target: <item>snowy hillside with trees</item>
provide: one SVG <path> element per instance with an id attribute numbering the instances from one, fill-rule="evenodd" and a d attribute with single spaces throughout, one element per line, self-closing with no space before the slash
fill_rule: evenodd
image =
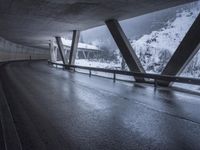
<path id="1" fill-rule="evenodd" d="M 178 46 L 187 32 L 190 27 L 199 13 L 200 11 L 200 5 L 197 5 L 192 8 L 187 10 L 181 10 L 176 14 L 176 18 L 171 19 L 167 22 L 167 26 L 157 31 L 153 31 L 151 34 L 142 36 L 140 39 L 131 41 L 131 44 L 137 55 L 141 61 L 142 64 L 147 72 L 157 73 L 161 73 L 164 68 Z M 194 58 L 190 64 L 189 67 L 186 68 L 184 72 L 189 76 L 191 76 L 200 77 L 200 53 L 198 53 Z"/>

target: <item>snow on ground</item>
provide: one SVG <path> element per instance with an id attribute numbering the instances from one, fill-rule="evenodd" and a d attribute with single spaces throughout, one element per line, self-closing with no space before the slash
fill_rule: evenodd
<path id="1" fill-rule="evenodd" d="M 96 61 L 81 59 L 77 59 L 75 62 L 76 65 L 83 66 L 94 67 L 99 68 L 103 68 L 117 70 L 121 70 L 121 65 L 120 63 L 108 62 L 104 62 Z M 111 78 L 113 78 L 113 74 L 111 73 L 100 72 L 96 71 L 92 71 L 92 74 L 101 76 Z M 116 75 L 116 79 L 122 80 L 133 81 L 134 81 L 134 78 L 130 76 L 120 75 Z M 77 71 L 79 71 L 83 72 L 84 71 L 80 69 Z M 88 71 L 85 72 L 88 73 Z"/>
<path id="2" fill-rule="evenodd" d="M 114 69 L 119 69 L 121 68 L 121 64 L 119 63 L 117 63 L 117 64 L 111 61 L 112 62 L 106 61 L 108 62 L 103 62 L 91 60 L 83 59 L 78 59 L 75 61 L 75 65 L 83 66 L 94 67 L 99 68 Z"/>
<path id="3" fill-rule="evenodd" d="M 115 63 L 111 61 L 112 62 L 106 61 L 108 62 L 103 62 L 91 60 L 81 59 L 77 59 L 75 62 L 76 65 L 83 66 L 91 67 L 102 68 L 108 69 L 119 70 L 121 69 L 121 64 L 119 63 Z M 92 71 L 92 72 L 93 75 L 97 75 L 110 78 L 113 78 L 113 74 L 111 73 L 100 72 L 96 71 Z M 134 78 L 129 76 L 120 75 L 116 75 L 116 78 L 121 80 L 134 81 Z M 75 69 L 80 72 L 89 73 L 88 71 L 80 69 Z"/>
<path id="4" fill-rule="evenodd" d="M 75 64 L 75 65 L 80 66 L 94 67 L 99 68 L 111 69 L 116 70 L 120 70 L 121 66 L 121 64 L 112 62 L 102 62 L 98 61 L 82 59 L 76 59 Z M 113 78 L 114 75 L 111 73 L 100 72 L 96 71 L 91 71 L 92 75 L 96 75 L 109 78 Z M 134 78 L 130 76 L 120 75 L 116 75 L 116 79 L 130 81 L 134 81 Z M 75 70 L 82 73 L 86 73 L 89 74 L 89 70 L 81 69 L 77 69 Z M 61 63 L 62 65 L 62 61 L 57 61 L 57 63 Z"/>

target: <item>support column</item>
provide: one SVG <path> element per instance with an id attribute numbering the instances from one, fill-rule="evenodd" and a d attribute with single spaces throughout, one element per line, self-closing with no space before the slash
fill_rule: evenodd
<path id="1" fill-rule="evenodd" d="M 84 59 L 88 59 L 87 58 L 85 51 L 82 51 Z"/>
<path id="2" fill-rule="evenodd" d="M 185 36 L 177 49 L 168 63 L 162 73 L 162 75 L 168 75 L 175 76 L 180 74 L 188 63 L 190 62 L 193 57 L 198 51 L 200 48 L 200 13 Z M 170 84 L 170 82 L 165 81 L 159 81 L 158 84 L 164 86 L 169 86 Z"/>
<path id="3" fill-rule="evenodd" d="M 78 44 L 80 35 L 80 31 L 76 30 L 74 30 L 73 33 L 72 43 L 71 48 L 69 60 L 69 65 L 74 65 L 76 57 L 77 50 L 78 48 Z"/>
<path id="4" fill-rule="evenodd" d="M 66 66 L 67 62 L 67 61 L 65 57 L 63 44 L 61 40 L 61 37 L 56 37 L 56 40 L 58 47 L 61 57 L 63 64 L 65 64 Z"/>
<path id="5" fill-rule="evenodd" d="M 66 54 L 67 60 L 69 60 L 70 54 L 70 49 L 68 49 Z"/>
<path id="6" fill-rule="evenodd" d="M 142 73 L 145 73 L 145 70 L 144 70 L 142 65 L 131 45 L 122 29 L 118 21 L 116 20 L 109 20 L 105 22 L 117 45 L 120 51 L 128 66 L 130 70 L 130 71 Z M 144 80 L 144 78 L 139 77 L 135 77 L 135 80 L 138 82 L 143 82 Z"/>
<path id="7" fill-rule="evenodd" d="M 91 58 L 90 57 L 90 52 L 88 50 L 87 55 L 87 59 Z"/>
<path id="8" fill-rule="evenodd" d="M 49 44 L 50 52 L 50 56 L 51 62 L 56 62 L 57 60 L 57 48 L 55 51 L 55 48 L 54 43 L 51 39 Z"/>
<path id="9" fill-rule="evenodd" d="M 58 51 L 58 47 L 54 45 L 54 51 L 55 61 L 57 61 L 57 57 L 59 57 L 57 55 Z"/>

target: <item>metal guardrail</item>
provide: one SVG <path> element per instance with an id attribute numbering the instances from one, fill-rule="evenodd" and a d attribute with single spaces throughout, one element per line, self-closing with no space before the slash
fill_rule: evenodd
<path id="1" fill-rule="evenodd" d="M 92 74 L 92 71 L 96 71 L 100 72 L 111 73 L 113 74 L 113 79 L 115 82 L 116 78 L 116 74 L 123 75 L 131 76 L 136 77 L 140 77 L 149 79 L 153 79 L 153 81 L 146 81 L 146 83 L 151 83 L 157 86 L 160 81 L 165 81 L 181 83 L 197 85 L 200 85 L 200 79 L 189 78 L 185 77 L 178 77 L 174 76 L 162 75 L 147 73 L 141 73 L 128 71 L 114 70 L 101 68 L 89 67 L 74 65 L 66 65 L 58 63 L 55 63 L 48 61 L 48 64 L 59 66 L 61 66 L 66 69 L 70 69 L 72 68 L 76 69 L 76 68 L 80 69 L 89 70 L 89 76 L 93 75 Z"/>

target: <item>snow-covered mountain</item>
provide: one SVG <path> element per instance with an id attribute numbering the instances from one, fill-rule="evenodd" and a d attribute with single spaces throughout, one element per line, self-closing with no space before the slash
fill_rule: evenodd
<path id="1" fill-rule="evenodd" d="M 162 71 L 182 40 L 185 35 L 199 13 L 200 11 L 200 3 L 197 4 L 199 5 L 196 5 L 189 9 L 179 10 L 179 12 L 177 12 L 176 17 L 166 22 L 167 26 L 157 31 L 153 31 L 152 33 L 143 36 L 137 40 L 132 40 L 131 43 L 132 46 L 141 61 L 142 64 L 147 72 L 158 73 L 162 72 Z M 185 71 L 184 71 L 187 76 L 191 76 L 200 77 L 200 51 L 193 59 L 189 65 L 191 67 L 186 67 Z"/>

